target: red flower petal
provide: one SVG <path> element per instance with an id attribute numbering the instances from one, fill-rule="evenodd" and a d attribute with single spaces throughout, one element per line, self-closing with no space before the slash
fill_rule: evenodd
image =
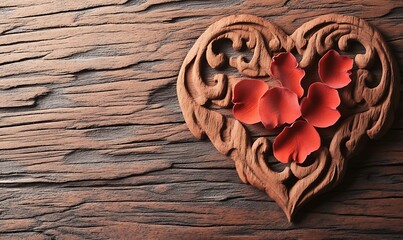
<path id="1" fill-rule="evenodd" d="M 281 87 L 275 87 L 268 90 L 261 98 L 259 104 L 259 111 L 261 120 L 266 129 L 271 130 L 286 123 L 290 123 L 294 122 L 297 118 L 301 116 L 301 113 L 297 95 L 294 92 L 287 88 Z"/>
<path id="2" fill-rule="evenodd" d="M 233 93 L 233 97 L 232 102 L 234 103 L 233 110 L 233 114 L 235 118 L 244 123 L 248 124 L 252 124 L 260 122 L 260 118 L 258 104 L 259 106 L 259 100 L 263 94 L 267 91 L 269 87 L 264 81 L 260 80 L 241 80 L 235 85 Z"/>
<path id="3" fill-rule="evenodd" d="M 334 89 L 323 83 L 317 82 L 312 84 L 309 88 L 307 97 L 302 100 L 301 104 L 301 108 L 302 116 L 311 124 L 317 127 L 328 127 L 336 123 L 340 116 L 340 112 L 336 109 L 340 103 L 340 98 L 338 92 Z"/>
<path id="4" fill-rule="evenodd" d="M 282 132 L 278 135 L 274 141 L 273 146 L 273 153 L 276 159 L 283 163 L 287 163 L 293 160 L 299 163 L 303 163 L 309 154 L 320 148 L 321 142 L 320 136 L 313 126 L 308 123 L 304 121 L 297 121 L 289 127 L 285 127 Z"/>
<path id="5" fill-rule="evenodd" d="M 283 86 L 284 87 L 288 88 L 298 95 L 298 97 L 302 97 L 304 92 L 303 88 L 301 86 L 301 81 L 305 74 L 305 70 L 298 68 L 298 63 L 295 57 L 291 53 L 287 52 L 285 53 L 281 53 L 273 57 L 272 63 L 270 68 L 274 78 L 281 81 Z"/>
<path id="6" fill-rule="evenodd" d="M 335 50 L 330 50 L 320 59 L 319 63 L 318 70 L 321 81 L 334 88 L 341 88 L 347 85 L 351 82 L 350 76 L 353 65 L 353 61 L 350 57 L 342 56 Z"/>

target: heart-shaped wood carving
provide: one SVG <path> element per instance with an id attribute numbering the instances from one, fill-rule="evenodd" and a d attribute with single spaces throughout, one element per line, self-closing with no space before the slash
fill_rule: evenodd
<path id="1" fill-rule="evenodd" d="M 398 72 L 391 54 L 379 32 L 363 20 L 356 17 L 330 14 L 319 17 L 302 25 L 290 36 L 285 33 L 276 25 L 256 16 L 248 15 L 237 15 L 226 17 L 211 25 L 199 38 L 185 58 L 178 77 L 177 88 L 178 99 L 186 122 L 190 130 L 197 138 L 208 137 L 218 151 L 229 156 L 234 160 L 237 172 L 242 181 L 250 184 L 264 191 L 279 204 L 290 221 L 297 210 L 312 197 L 333 187 L 342 179 L 349 161 L 365 144 L 367 139 L 379 138 L 391 126 L 398 100 Z M 274 54 L 281 52 L 290 52 L 300 56 L 299 66 L 307 72 L 305 78 L 316 78 L 308 72 L 317 72 L 318 59 L 331 49 L 348 54 L 354 61 L 350 84 L 339 91 L 342 104 L 338 107 L 342 116 L 334 127 L 319 131 L 322 139 L 321 147 L 310 155 L 305 163 L 301 164 L 294 162 L 283 164 L 276 162 L 273 156 L 272 140 L 278 133 L 268 132 L 260 124 L 251 125 L 243 124 L 234 118 L 231 112 L 234 85 L 242 78 L 260 79 L 271 85 L 271 77 L 270 67 Z M 241 54 L 230 57 L 221 49 L 224 41 L 231 41 L 233 49 Z M 248 62 L 242 54 L 253 53 L 251 58 Z M 228 73 L 223 70 L 237 69 Z"/>

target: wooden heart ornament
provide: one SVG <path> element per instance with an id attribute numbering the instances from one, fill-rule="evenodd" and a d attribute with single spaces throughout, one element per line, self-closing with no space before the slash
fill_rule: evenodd
<path id="1" fill-rule="evenodd" d="M 201 35 L 184 60 L 177 80 L 177 94 L 184 118 L 190 130 L 197 138 L 208 137 L 218 151 L 229 156 L 234 160 L 237 172 L 242 181 L 263 190 L 281 207 L 290 221 L 298 209 L 311 198 L 340 182 L 352 157 L 358 154 L 368 140 L 380 137 L 391 126 L 398 101 L 398 73 L 396 65 L 380 33 L 363 20 L 355 17 L 330 14 L 319 17 L 302 25 L 292 35 L 288 35 L 273 23 L 252 15 L 237 15 L 226 17 L 213 24 Z"/>

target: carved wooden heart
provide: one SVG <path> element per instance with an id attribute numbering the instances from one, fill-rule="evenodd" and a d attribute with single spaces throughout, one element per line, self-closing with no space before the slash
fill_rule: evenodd
<path id="1" fill-rule="evenodd" d="M 379 32 L 363 20 L 355 17 L 330 14 L 319 17 L 302 25 L 290 37 L 276 25 L 256 16 L 248 15 L 237 15 L 226 17 L 211 25 L 199 38 L 187 55 L 179 73 L 177 85 L 177 93 L 184 118 L 190 130 L 197 138 L 208 137 L 218 151 L 229 156 L 234 160 L 237 172 L 242 181 L 250 184 L 264 191 L 279 204 L 290 221 L 297 210 L 312 197 L 334 186 L 342 179 L 349 161 L 361 149 L 368 139 L 378 138 L 389 128 L 393 120 L 398 98 L 398 72 L 389 50 Z M 251 126 L 242 124 L 231 115 L 233 85 L 241 78 L 269 79 L 271 61 L 273 54 L 283 51 L 294 52 L 300 55 L 299 67 L 307 69 L 314 69 L 318 61 L 329 49 L 337 49 L 354 57 L 354 66 L 351 77 L 352 82 L 346 87 L 339 91 L 342 103 L 341 109 L 342 117 L 334 127 L 320 133 L 323 139 L 320 149 L 310 155 L 308 163 L 300 164 L 294 163 L 284 164 L 283 169 L 279 169 L 272 152 L 273 133 L 269 133 L 260 126 L 255 125 Z M 220 41 L 226 40 L 232 41 L 232 49 L 245 54 L 245 49 L 252 52 L 252 58 L 247 62 L 243 56 L 228 57 L 220 47 Z M 223 71 L 230 68 L 238 70 L 230 73 Z M 354 49 L 353 45 L 361 45 L 361 50 Z"/>

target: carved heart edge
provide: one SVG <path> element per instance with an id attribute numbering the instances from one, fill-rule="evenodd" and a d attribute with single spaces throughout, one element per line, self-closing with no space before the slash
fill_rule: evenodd
<path id="1" fill-rule="evenodd" d="M 251 15 L 235 15 L 226 17 L 214 23 L 202 34 L 188 53 L 180 70 L 177 82 L 177 94 L 186 124 L 194 136 L 200 138 L 207 136 L 218 151 L 231 157 L 234 161 L 240 179 L 266 192 L 284 211 L 290 222 L 297 210 L 310 199 L 320 193 L 333 187 L 340 182 L 346 170 L 348 161 L 365 145 L 367 139 L 374 139 L 383 135 L 391 126 L 398 101 L 398 70 L 390 52 L 379 32 L 362 19 L 351 16 L 330 14 L 321 16 L 302 25 L 290 36 L 286 34 L 276 25 L 262 18 Z M 271 154 L 271 141 L 263 136 L 253 141 L 245 127 L 238 121 L 209 108 L 212 105 L 227 108 L 231 106 L 233 83 L 226 74 L 215 74 L 213 84 L 203 77 L 202 70 L 204 60 L 212 69 L 218 69 L 226 63 L 237 69 L 241 75 L 249 77 L 260 77 L 269 75 L 270 62 L 274 52 L 296 50 L 301 57 L 300 67 L 305 68 L 316 58 L 335 46 L 344 51 L 348 51 L 349 41 L 356 41 L 366 49 L 364 53 L 356 54 L 354 58 L 353 82 L 350 96 L 343 100 L 354 105 L 364 101 L 368 107 L 365 111 L 356 113 L 344 120 L 338 127 L 328 146 L 322 146 L 317 152 L 315 161 L 309 167 L 292 163 L 280 172 L 272 170 L 266 162 L 267 154 Z M 252 59 L 247 63 L 242 56 L 227 58 L 224 53 L 215 53 L 214 43 L 221 39 L 231 39 L 234 50 L 239 50 L 246 45 L 253 53 Z M 371 67 L 376 57 L 380 61 L 382 68 L 381 76 L 373 86 L 375 75 L 371 73 Z M 298 180 L 290 189 L 283 183 L 293 174 Z"/>

